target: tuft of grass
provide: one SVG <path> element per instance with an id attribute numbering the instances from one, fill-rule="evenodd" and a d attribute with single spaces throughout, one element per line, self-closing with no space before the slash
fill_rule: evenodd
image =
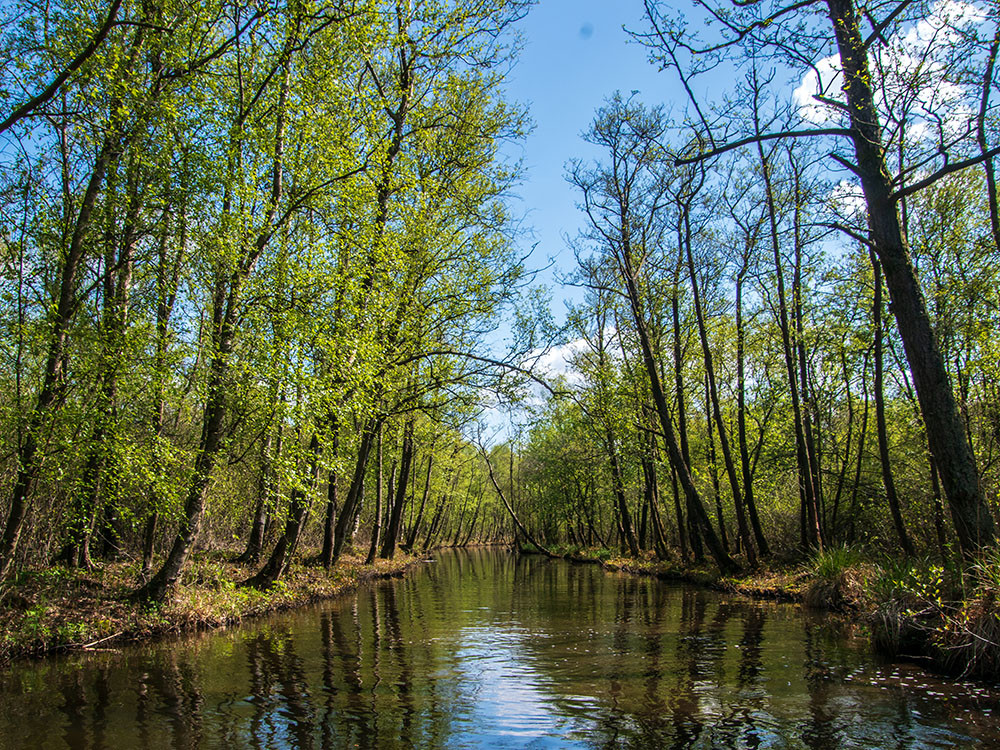
<path id="1" fill-rule="evenodd" d="M 994 677 L 1000 673 L 1000 550 L 993 549 L 984 552 L 970 570 L 973 588 L 957 606 L 943 609 L 944 623 L 937 630 L 935 641 L 940 650 L 946 666 L 967 675 L 979 677 Z"/>
<path id="2" fill-rule="evenodd" d="M 849 569 L 860 565 L 864 560 L 860 553 L 846 545 L 831 547 L 818 552 L 813 562 L 813 572 L 816 577 L 831 580 L 835 579 Z"/>
<path id="3" fill-rule="evenodd" d="M 803 594 L 803 602 L 809 607 L 844 611 L 860 608 L 872 573 L 872 566 L 866 563 L 861 554 L 847 546 L 829 548 L 818 553 L 812 563 L 813 579 Z"/>
<path id="4" fill-rule="evenodd" d="M 972 572 L 978 583 L 979 590 L 984 591 L 1000 592 L 1000 548 L 994 548 L 982 552 L 979 559 L 972 567 Z"/>

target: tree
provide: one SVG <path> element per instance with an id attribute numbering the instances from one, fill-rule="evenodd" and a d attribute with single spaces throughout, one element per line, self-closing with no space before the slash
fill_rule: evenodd
<path id="1" fill-rule="evenodd" d="M 640 290 L 642 267 L 646 257 L 657 246 L 658 225 L 665 202 L 663 179 L 652 168 L 664 155 L 659 141 L 664 127 L 658 113 L 646 111 L 637 105 L 614 98 L 606 109 L 599 112 L 587 139 L 607 150 L 608 164 L 589 170 L 577 164 L 571 171 L 571 180 L 582 193 L 583 205 L 600 250 L 610 254 L 629 303 L 631 318 L 640 342 L 642 356 L 671 464 L 679 479 L 688 502 L 688 511 L 694 518 L 716 563 L 722 570 L 729 571 L 737 567 L 723 547 L 712 525 L 679 447 L 654 354 L 643 299 Z"/>
<path id="2" fill-rule="evenodd" d="M 804 137 L 845 138 L 853 150 L 853 163 L 834 153 L 836 160 L 850 170 L 860 182 L 866 207 L 869 237 L 881 265 L 935 459 L 963 551 L 967 554 L 994 543 L 993 521 L 982 492 L 973 456 L 967 445 L 954 395 L 900 222 L 899 201 L 953 171 L 986 161 L 984 153 L 964 159 L 953 159 L 910 185 L 903 185 L 905 173 L 892 177 L 885 157 L 890 148 L 880 118 L 871 63 L 872 50 L 885 46 L 895 27 L 919 18 L 923 3 L 905 2 L 886 10 L 878 22 L 870 13 L 866 18 L 873 29 L 867 36 L 861 32 L 862 19 L 853 0 L 828 0 L 824 3 L 829 25 L 824 31 L 814 11 L 819 3 L 703 3 L 706 14 L 718 23 L 720 37 L 705 43 L 689 34 L 678 16 L 667 17 L 663 4 L 647 0 L 646 7 L 652 31 L 643 37 L 663 63 L 680 68 L 679 54 L 688 53 L 699 64 L 724 57 L 738 65 L 759 50 L 817 70 L 824 53 L 833 49 L 844 96 L 841 101 L 829 95 L 832 79 L 822 81 L 815 100 L 832 108 L 841 126 L 754 133 L 743 139 L 715 133 L 699 105 L 697 126 L 706 148 L 690 160 L 703 161 L 745 144 Z M 928 157 L 960 154 L 964 144 L 961 134 L 933 145 Z M 681 76 L 688 86 L 689 74 L 682 69 Z"/>

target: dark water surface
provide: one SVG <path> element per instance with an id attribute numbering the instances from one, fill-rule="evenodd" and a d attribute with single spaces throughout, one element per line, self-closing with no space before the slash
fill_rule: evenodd
<path id="1" fill-rule="evenodd" d="M 652 580 L 607 573 L 595 566 L 514 556 L 500 551 L 445 552 L 404 579 L 377 583 L 332 603 L 219 632 L 117 651 L 18 663 L 0 673 L 0 748 L 305 748 L 624 747 L 653 748 L 871 748 L 1000 747 L 1000 689 L 940 680 L 912 666 L 877 663 L 846 625 L 781 604 L 752 602 Z"/>

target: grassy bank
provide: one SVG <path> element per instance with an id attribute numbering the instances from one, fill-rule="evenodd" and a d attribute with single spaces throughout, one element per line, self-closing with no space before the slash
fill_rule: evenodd
<path id="1" fill-rule="evenodd" d="M 21 656 L 44 654 L 59 651 L 108 649 L 122 643 L 151 639 L 162 635 L 224 626 L 241 620 L 326 599 L 351 591 L 365 580 L 401 575 L 420 559 L 400 554 L 392 560 L 378 560 L 372 565 L 363 565 L 363 558 L 345 556 L 332 571 L 294 563 L 286 576 L 265 592 L 237 585 L 255 571 L 215 555 L 195 556 L 173 597 L 162 605 L 137 604 L 128 599 L 136 584 L 138 570 L 134 564 L 109 564 L 90 571 L 55 566 L 22 572 L 0 590 L 0 663 Z"/>
<path id="2" fill-rule="evenodd" d="M 838 611 L 866 625 L 873 648 L 881 654 L 894 658 L 916 659 L 933 668 L 952 674 L 995 680 L 1000 671 L 1000 554 L 993 552 L 971 567 L 945 566 L 932 560 L 917 558 L 902 560 L 870 557 L 846 548 L 834 548 L 805 561 L 793 564 L 772 564 L 735 576 L 721 576 L 713 567 L 685 566 L 678 561 L 660 561 L 651 556 L 639 558 L 622 557 L 604 549 L 563 548 L 552 551 L 572 561 L 601 564 L 605 569 L 690 583 L 751 597 L 794 602 L 811 608 Z"/>

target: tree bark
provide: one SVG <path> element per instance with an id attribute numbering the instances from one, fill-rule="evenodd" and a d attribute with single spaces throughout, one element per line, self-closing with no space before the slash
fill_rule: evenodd
<path id="1" fill-rule="evenodd" d="M 276 110 L 273 161 L 271 167 L 271 185 L 261 229 L 250 247 L 243 249 L 241 255 L 227 276 L 223 270 L 218 273 L 214 291 L 212 329 L 212 353 L 202 420 L 203 428 L 181 522 L 170 551 L 160 570 L 132 595 L 134 599 L 162 601 L 178 580 L 198 535 L 212 473 L 222 444 L 224 421 L 227 413 L 226 392 L 231 357 L 234 350 L 240 317 L 243 287 L 278 227 L 275 223 L 279 204 L 284 193 L 284 154 L 286 130 L 286 109 L 290 86 L 290 58 L 294 40 L 288 38 L 278 67 L 283 72 Z M 223 213 L 229 213 L 229 206 L 224 206 Z M 284 222 L 291 217 L 287 213 Z"/>
<path id="2" fill-rule="evenodd" d="M 748 260 L 745 256 L 736 280 L 736 296 L 735 300 L 737 345 L 736 351 L 737 367 L 737 427 L 744 498 L 758 551 L 761 557 L 767 559 L 770 555 L 770 550 L 760 523 L 753 488 L 753 469 L 750 458 L 747 436 L 746 419 L 745 331 L 743 321 L 742 296 L 747 270 Z"/>
<path id="3" fill-rule="evenodd" d="M 489 476 L 494 488 L 508 512 L 515 526 L 517 532 L 523 535 L 528 542 L 548 557 L 556 557 L 548 548 L 538 542 L 519 519 L 513 508 L 499 484 L 496 478 L 491 462 L 483 449 L 480 449 L 487 467 Z"/>
<path id="4" fill-rule="evenodd" d="M 373 419 L 369 419 L 362 429 L 356 462 L 351 484 L 335 526 L 331 565 L 335 564 L 339 558 L 345 546 L 353 535 L 354 518 L 360 507 L 367 464 L 372 446 L 381 423 Z"/>
<path id="5" fill-rule="evenodd" d="M 43 381 L 24 434 L 17 447 L 17 473 L 14 482 L 8 514 L 0 541 L 0 581 L 9 574 L 13 566 L 32 490 L 43 463 L 39 454 L 39 434 L 53 409 L 61 402 L 65 388 L 66 350 L 69 326 L 77 305 L 77 288 L 78 276 L 86 251 L 86 242 L 96 201 L 101 189 L 108 166 L 118 155 L 121 145 L 116 135 L 108 135 L 98 155 L 84 194 L 59 279 L 59 289 L 51 325 Z"/>
<path id="6" fill-rule="evenodd" d="M 812 482 L 812 468 L 804 431 L 801 405 L 799 398 L 797 371 L 789 320 L 787 299 L 779 238 L 779 232 L 775 194 L 771 174 L 771 165 L 769 157 L 764 151 L 762 144 L 758 141 L 757 148 L 764 184 L 778 299 L 778 319 L 787 380 L 792 407 L 795 433 L 796 457 L 800 493 L 801 513 L 801 543 L 804 548 L 821 548 L 815 488 Z M 754 93 L 754 113 L 755 131 L 760 135 L 759 114 L 756 87 Z"/>
<path id="7" fill-rule="evenodd" d="M 635 558 L 640 554 L 632 523 L 631 515 L 626 501 L 623 475 L 616 440 L 612 430 L 608 427 L 605 432 L 605 436 L 612 476 L 612 487 L 616 502 L 616 506 L 619 529 L 622 536 L 623 545 L 627 547 L 627 551 Z"/>
<path id="8" fill-rule="evenodd" d="M 708 338 L 702 301 L 693 259 L 689 213 L 685 207 L 683 218 L 685 229 L 684 243 L 686 250 L 687 262 L 696 313 L 696 321 L 703 353 L 707 402 L 709 413 L 707 413 L 709 446 L 713 464 L 715 460 L 711 424 L 714 419 L 735 509 L 739 539 L 751 566 L 756 566 L 757 558 L 747 523 L 742 494 L 728 437 L 728 431 L 723 419 L 716 381 L 714 362 Z M 716 488 L 718 521 L 723 544 L 728 550 L 721 504 L 718 489 L 718 481 L 716 477 Z"/>
<path id="9" fill-rule="evenodd" d="M 415 520 L 408 533 L 403 549 L 407 552 L 412 552 L 412 550 L 419 532 L 430 491 L 431 476 L 433 461 L 433 452 L 428 457 L 428 464 L 424 489 L 420 506 Z"/>
<path id="10" fill-rule="evenodd" d="M 689 472 L 688 463 L 684 460 L 676 436 L 656 364 L 641 302 L 635 271 L 632 264 L 631 249 L 626 241 L 622 251 L 623 274 L 634 323 L 638 332 L 644 363 L 650 382 L 653 398 L 671 463 L 676 472 L 687 499 L 689 515 L 693 515 L 704 539 L 717 566 L 724 572 L 734 572 L 740 568 L 723 548 L 714 530 Z"/>
<path id="11" fill-rule="evenodd" d="M 374 514 L 370 544 L 365 563 L 369 565 L 374 562 L 379 542 L 382 522 L 383 494 L 383 431 L 380 425 L 378 432 L 376 455 L 376 494 Z"/>
<path id="12" fill-rule="evenodd" d="M 318 431 L 314 431 L 309 446 L 309 466 L 306 486 L 297 483 L 291 494 L 288 516 L 284 531 L 278 540 L 270 556 L 259 572 L 243 583 L 244 585 L 260 589 L 266 589 L 273 585 L 287 570 L 298 543 L 309 510 L 309 497 L 318 482 L 319 476 L 319 463 L 321 448 Z"/>
<path id="13" fill-rule="evenodd" d="M 327 497 L 324 515 L 322 544 L 320 556 L 320 562 L 325 569 L 329 570 L 333 561 L 334 534 L 338 510 L 338 491 L 339 475 L 335 468 L 328 472 Z M 339 453 L 339 422 L 333 414 L 330 419 L 332 437 L 331 438 L 331 451 L 334 461 L 334 466 Z"/>
<path id="14" fill-rule="evenodd" d="M 237 563 L 252 564 L 257 564 L 263 549 L 264 541 L 264 534 L 267 522 L 269 506 L 272 500 L 272 478 L 271 457 L 272 439 L 270 426 L 268 426 L 267 433 L 262 443 L 261 452 L 261 467 L 258 479 L 257 497 L 253 519 L 246 549 L 237 559 Z M 283 425 L 279 424 L 278 429 L 277 456 L 281 454 L 281 438 Z"/>
<path id="15" fill-rule="evenodd" d="M 678 256 L 675 264 L 671 298 L 674 395 L 681 455 L 687 466 L 690 466 L 684 380 L 683 373 L 684 355 L 681 339 L 681 332 L 679 310 L 679 300 L 680 270 L 683 263 L 683 248 L 680 225 L 678 223 Z M 689 559 L 689 551 L 695 562 L 701 562 L 703 558 L 701 541 L 694 515 L 688 507 L 684 513 L 678 500 L 677 483 L 677 476 L 675 471 L 673 476 L 675 503 L 677 510 L 679 541 L 683 559 Z"/>

